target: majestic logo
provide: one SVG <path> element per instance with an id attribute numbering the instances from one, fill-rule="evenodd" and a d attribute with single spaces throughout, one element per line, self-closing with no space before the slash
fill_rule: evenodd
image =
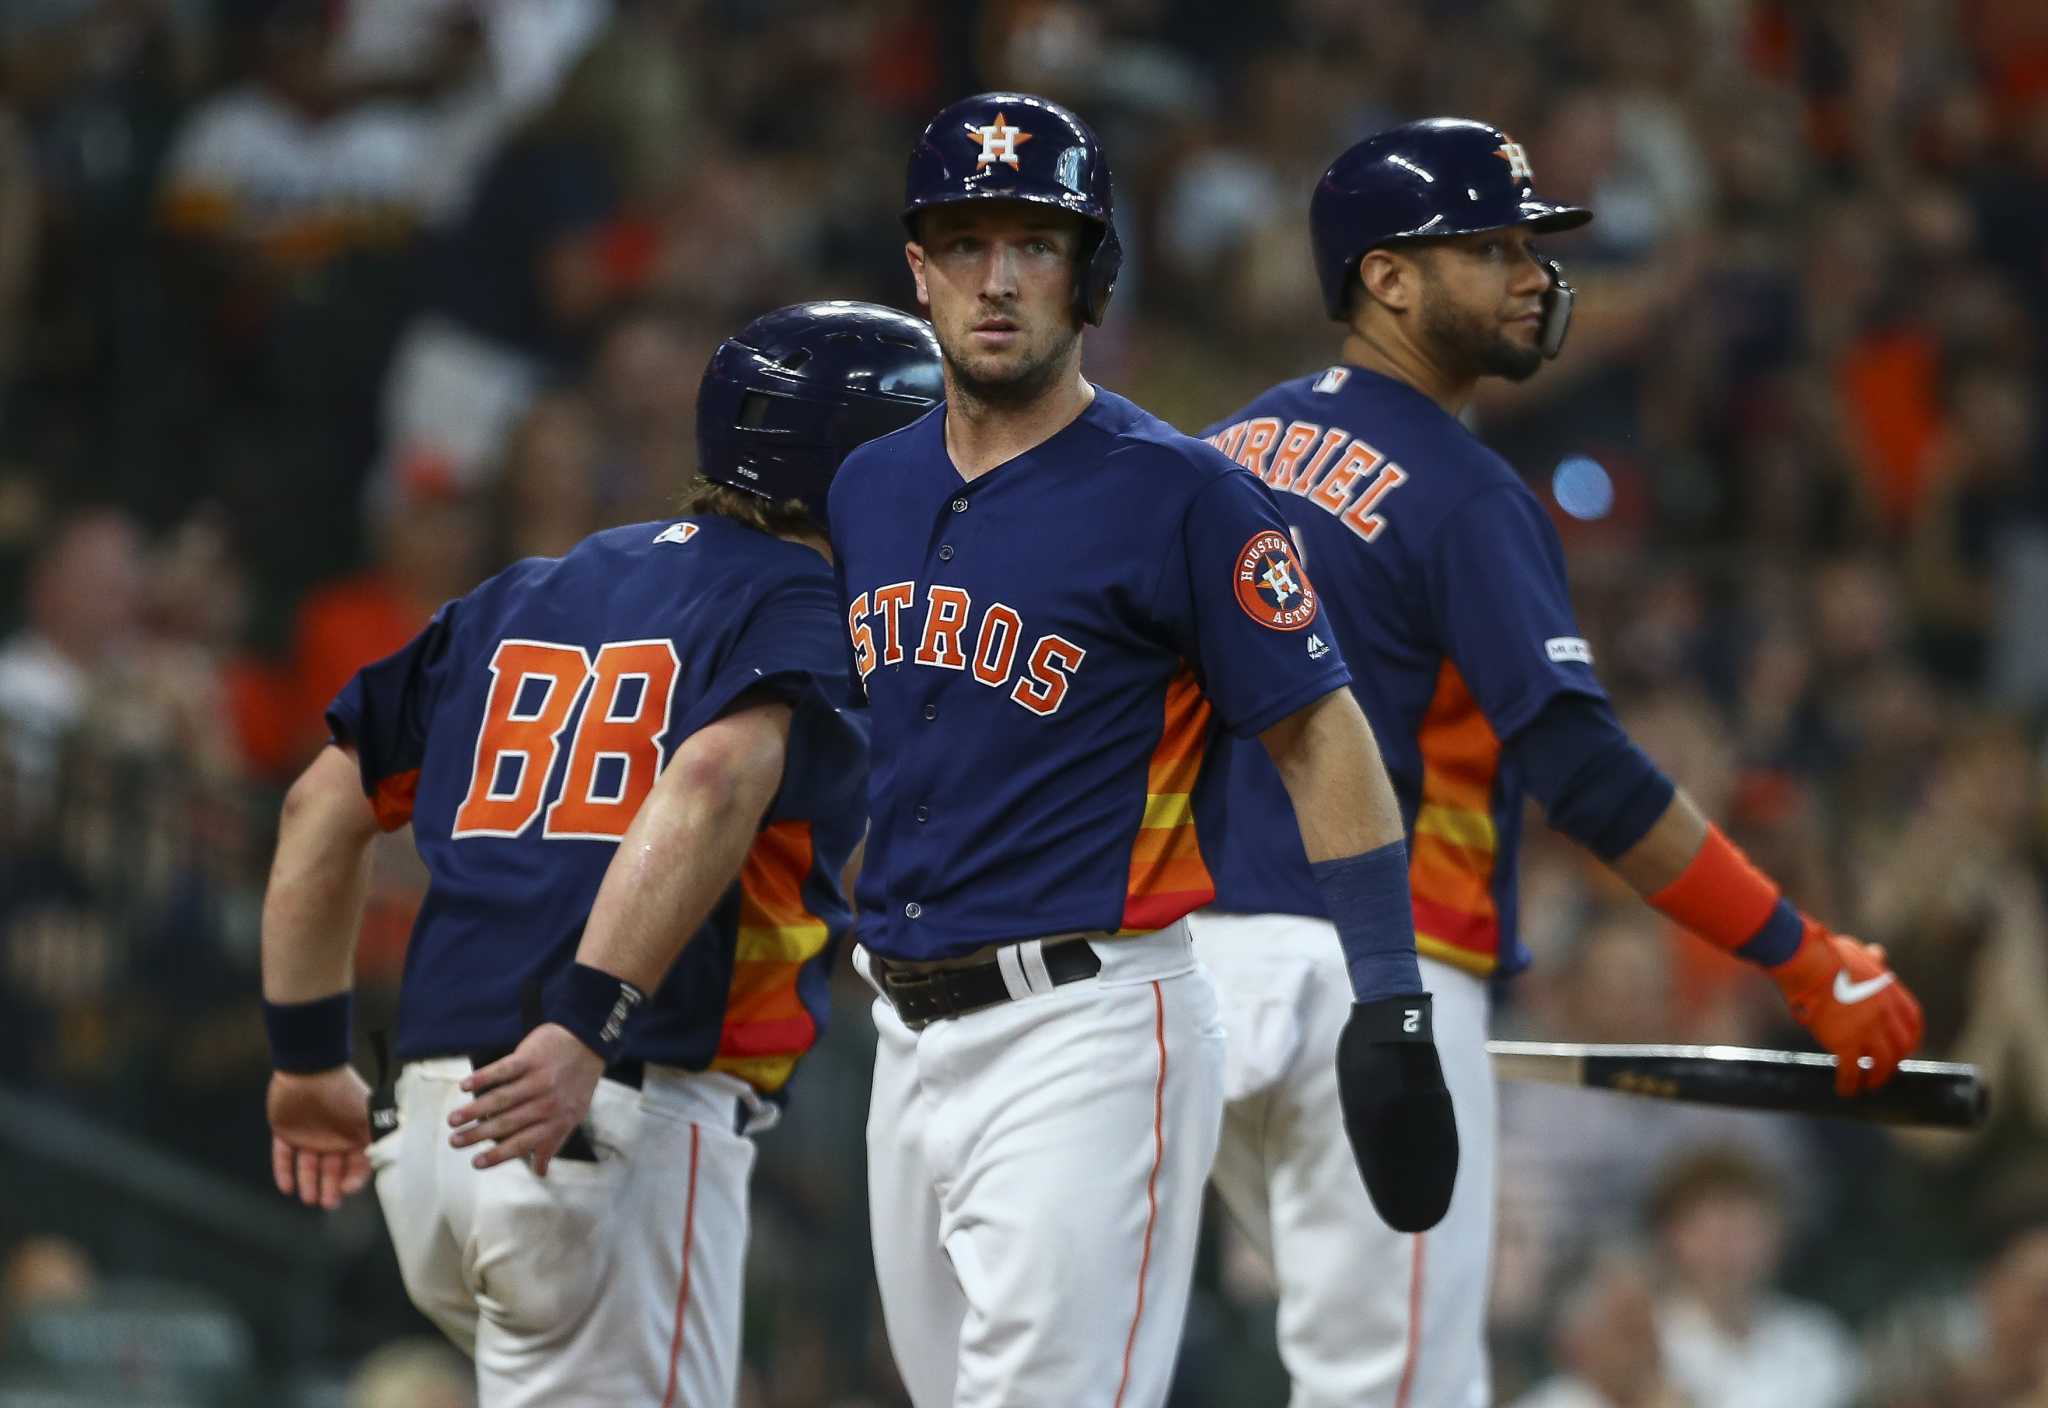
<path id="1" fill-rule="evenodd" d="M 1573 637 L 1556 637 L 1545 640 L 1546 657 L 1553 663 L 1576 663 L 1593 665 L 1591 648 L 1583 638 Z"/>
<path id="2" fill-rule="evenodd" d="M 1307 640 L 1307 650 L 1311 659 L 1320 660 L 1329 654 L 1330 648 L 1319 634 L 1311 633 Z"/>
<path id="3" fill-rule="evenodd" d="M 673 543 L 680 544 L 687 543 L 699 530 L 699 525 L 688 522 L 680 522 L 670 525 L 654 538 L 653 543 Z"/>
<path id="4" fill-rule="evenodd" d="M 1315 619 L 1318 608 L 1317 598 L 1287 534 L 1270 528 L 1255 535 L 1239 553 L 1235 571 L 1235 591 L 1241 607 L 1254 619 L 1274 629 L 1291 631 L 1305 628 Z"/>
<path id="5" fill-rule="evenodd" d="M 976 161 L 977 168 L 1001 162 L 1019 170 L 1020 163 L 1016 148 L 1032 138 L 1032 133 L 1007 125 L 1005 114 L 999 111 L 991 125 L 964 124 L 966 132 L 981 143 L 982 150 Z"/>
<path id="6" fill-rule="evenodd" d="M 1533 180 L 1533 171 L 1522 145 L 1509 139 L 1492 153 L 1508 163 L 1511 179 L 1524 180 Z"/>

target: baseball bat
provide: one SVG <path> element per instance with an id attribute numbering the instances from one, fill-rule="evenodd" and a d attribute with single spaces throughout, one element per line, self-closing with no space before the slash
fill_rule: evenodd
<path id="1" fill-rule="evenodd" d="M 1486 1044 L 1497 1074 L 1504 1078 L 1591 1087 L 1646 1097 L 1900 1125 L 1958 1129 L 1978 1128 L 1988 1118 L 1991 1092 L 1976 1067 L 1970 1064 L 1907 1060 L 1884 1086 L 1849 1098 L 1834 1091 L 1836 1058 L 1825 1054 L 1712 1045 L 1618 1045 L 1491 1041 Z"/>

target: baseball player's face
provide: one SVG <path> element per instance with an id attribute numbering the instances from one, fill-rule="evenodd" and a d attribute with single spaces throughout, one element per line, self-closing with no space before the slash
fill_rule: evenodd
<path id="1" fill-rule="evenodd" d="M 1541 364 L 1540 337 L 1543 298 L 1549 278 L 1532 253 L 1529 231 L 1513 227 L 1435 241 L 1424 249 L 1418 262 L 1423 272 L 1421 327 L 1444 361 L 1475 376 L 1494 375 L 1517 381 L 1530 377 Z"/>
<path id="2" fill-rule="evenodd" d="M 928 307 L 951 381 L 979 400 L 1019 405 L 1037 397 L 1067 369 L 1080 334 L 1071 303 L 1075 260 L 1084 230 L 1079 218 L 1063 211 L 1021 202 L 987 201 L 936 207 L 921 215 L 919 235 L 905 248 L 921 304 Z"/>

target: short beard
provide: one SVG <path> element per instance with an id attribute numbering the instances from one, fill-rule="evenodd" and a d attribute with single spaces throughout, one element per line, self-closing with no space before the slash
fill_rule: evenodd
<path id="1" fill-rule="evenodd" d="M 1495 376 L 1514 382 L 1526 381 L 1541 367 L 1543 357 L 1539 346 L 1522 347 L 1510 339 L 1497 325 L 1490 326 L 1477 316 L 1462 316 L 1445 297 L 1433 296 L 1424 300 L 1422 328 L 1458 372 L 1470 377 Z"/>
<path id="2" fill-rule="evenodd" d="M 945 348 L 941 348 L 950 382 L 962 397 L 985 407 L 1008 409 L 1031 404 L 1052 387 L 1065 369 L 1072 349 L 1079 336 L 1075 330 L 1051 348 L 1044 358 L 1023 365 L 1002 379 L 984 379 L 970 371 Z"/>

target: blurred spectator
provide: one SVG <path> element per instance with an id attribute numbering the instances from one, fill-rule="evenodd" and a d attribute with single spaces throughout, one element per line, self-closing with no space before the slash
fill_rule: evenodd
<path id="1" fill-rule="evenodd" d="M 439 223 L 458 214 L 471 194 L 475 176 L 509 126 L 549 99 L 567 69 L 612 19 L 608 0 L 354 0 L 342 9 L 331 58 L 330 73 L 346 89 L 410 96 L 422 106 L 429 156 L 422 166 L 419 198 L 427 220 Z"/>
<path id="2" fill-rule="evenodd" d="M 469 591 L 486 575 L 486 528 L 476 496 L 447 481 L 424 475 L 374 512 L 373 559 L 361 570 L 317 587 L 301 604 L 294 621 L 292 658 L 287 672 L 276 684 L 275 706 L 289 721 L 282 754 L 264 758 L 273 777 L 285 777 L 302 764 L 327 736 L 323 711 L 356 670 L 403 647 L 446 601 Z"/>
<path id="3" fill-rule="evenodd" d="M 443 1340 L 423 1337 L 398 1341 L 380 1348 L 363 1362 L 352 1375 L 346 1391 L 345 1408 L 474 1408 L 474 1371 L 463 1357 Z"/>
<path id="4" fill-rule="evenodd" d="M 578 370 L 591 354 L 604 314 L 650 282 L 660 250 L 645 210 L 659 195 L 676 187 L 687 161 L 684 80 L 672 39 L 644 24 L 617 24 L 575 62 L 552 101 L 509 138 L 483 170 L 462 216 L 437 236 L 430 258 L 427 305 L 406 330 L 391 365 L 382 400 L 384 482 L 427 471 L 471 488 L 485 482 L 513 425 L 542 381 Z"/>
<path id="5" fill-rule="evenodd" d="M 2022 367 L 1975 359 L 1956 368 L 1949 380 L 1947 436 L 1935 451 L 1934 481 L 1926 513 L 1917 521 L 1909 547 L 1908 565 L 1924 655 L 1939 672 L 1967 688 L 1982 684 L 2000 602 L 1996 575 L 2001 559 L 2001 536 L 2036 507 L 2043 441 L 2035 400 L 2038 384 Z"/>
<path id="6" fill-rule="evenodd" d="M 579 392 L 563 390 L 541 394 L 527 411 L 508 444 L 500 500 L 502 507 L 493 561 L 502 564 L 534 556 L 559 556 L 587 535 L 610 524 L 600 506 L 598 427 L 589 399 Z"/>
<path id="7" fill-rule="evenodd" d="M 624 312 L 606 331 L 588 384 L 602 438 L 597 486 L 599 517 L 607 523 L 636 521 L 663 515 L 686 484 L 695 468 L 695 394 L 699 369 L 716 341 L 700 328 L 658 308 L 637 308 Z"/>
<path id="8" fill-rule="evenodd" d="M 115 510 L 91 510 L 62 521 L 30 571 L 26 626 L 0 647 L 0 724 L 13 751 L 13 768 L 28 800 L 44 797 L 54 777 L 62 738 L 84 713 L 93 677 L 133 647 L 140 624 L 144 579 L 142 539 L 129 517 Z"/>
<path id="9" fill-rule="evenodd" d="M 167 160 L 160 215 L 171 234 L 206 249 L 217 269 L 231 277 L 284 277 L 315 267 L 358 245 L 402 240 L 416 218 L 414 193 L 424 149 L 419 119 L 402 107 L 351 104 L 329 74 L 330 34 L 325 6 L 317 0 L 236 0 L 230 15 L 253 30 L 254 70 L 251 79 L 204 102 L 187 119 Z"/>
<path id="10" fill-rule="evenodd" d="M 1811 1186 L 1811 1155 L 1800 1120 L 1545 1084 L 1505 1082 L 1500 1093 L 1502 1219 L 1518 1218 L 1544 1242 L 1527 1253 L 1548 1265 L 1569 1265 L 1596 1242 L 1628 1234 L 1660 1168 L 1679 1151 L 1712 1143 L 1744 1148 L 1799 1187 Z M 1673 964 L 1677 943 L 1696 944 L 1698 940 L 1667 937 L 1662 919 L 1631 901 L 1623 907 L 1580 915 L 1575 926 L 1582 936 L 1564 953 L 1540 953 L 1536 967 L 1516 981 L 1527 989 L 1511 1034 L 1529 1039 L 1629 1043 L 1670 1041 L 1687 1037 L 1674 997 Z"/>
<path id="11" fill-rule="evenodd" d="M 1623 1254 L 1608 1253 L 1594 1260 L 1588 1272 L 1565 1293 L 1552 1326 L 1553 1357 L 1561 1372 L 1516 1401 L 1513 1408 L 1696 1408 L 1665 1373 L 1659 1348 L 1651 1277 L 1638 1259 Z"/>
<path id="12" fill-rule="evenodd" d="M 1740 1151 L 1709 1147 L 1667 1166 L 1649 1198 L 1648 1211 L 1667 1281 L 1658 1295 L 1657 1329 L 1671 1377 L 1696 1408 L 1844 1408 L 1858 1393 L 1862 1371 L 1854 1344 L 1843 1327 L 1822 1308 L 1787 1298 L 1771 1290 L 1784 1252 L 1785 1225 L 1779 1176 Z"/>
<path id="13" fill-rule="evenodd" d="M 75 1242 L 57 1235 L 27 1236 L 8 1250 L 4 1263 L 0 1263 L 0 1345 L 15 1322 L 24 1313 L 45 1308 L 82 1305 L 93 1296 L 99 1278 L 90 1256 Z"/>

